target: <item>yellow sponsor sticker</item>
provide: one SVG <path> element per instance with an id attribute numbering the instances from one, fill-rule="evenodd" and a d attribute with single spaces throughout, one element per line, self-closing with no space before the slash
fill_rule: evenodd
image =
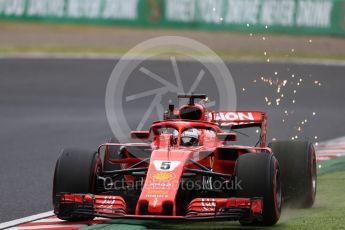
<path id="1" fill-rule="evenodd" d="M 174 178 L 174 174 L 170 172 L 156 172 L 152 174 L 152 178 L 155 180 L 160 181 L 168 181 Z"/>
<path id="2" fill-rule="evenodd" d="M 148 189 L 146 193 L 148 194 L 161 195 L 167 195 L 168 193 L 168 191 L 167 190 L 155 189 Z"/>

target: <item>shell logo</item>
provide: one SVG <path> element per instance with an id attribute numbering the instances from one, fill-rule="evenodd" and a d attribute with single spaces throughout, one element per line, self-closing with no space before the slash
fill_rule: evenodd
<path id="1" fill-rule="evenodd" d="M 174 174 L 170 172 L 156 172 L 152 174 L 152 178 L 155 180 L 162 181 L 168 181 L 174 178 Z"/>

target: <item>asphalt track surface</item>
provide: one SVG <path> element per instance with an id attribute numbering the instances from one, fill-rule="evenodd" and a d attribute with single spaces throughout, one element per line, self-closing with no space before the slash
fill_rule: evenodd
<path id="1" fill-rule="evenodd" d="M 117 61 L 108 59 L 0 59 L 0 222 L 6 221 L 50 210 L 52 209 L 51 200 L 52 179 L 54 166 L 62 148 L 76 146 L 94 149 L 112 135 L 105 114 L 104 98 L 107 81 Z M 320 141 L 334 138 L 345 135 L 345 95 L 344 91 L 345 81 L 345 66 L 254 62 L 229 62 L 228 66 L 234 79 L 237 92 L 238 110 L 262 110 L 268 112 L 269 120 L 269 138 L 286 139 L 296 135 L 303 139 L 310 137 L 312 141 L 316 135 Z M 271 104 L 276 104 L 277 88 L 261 81 L 261 76 L 274 79 L 288 79 L 288 84 L 282 89 L 284 96 L 279 106 L 268 106 L 265 97 L 274 99 Z M 158 72 L 169 80 L 173 74 L 168 61 L 152 61 L 145 64 L 147 68 Z M 191 62 L 178 62 L 181 76 L 196 76 L 199 68 Z M 137 106 L 132 108 L 129 106 L 128 111 L 140 117 L 144 107 Z M 302 127 L 303 134 L 297 132 L 297 123 L 305 120 L 309 121 Z M 152 84 L 146 81 L 136 85 L 132 84 L 133 89 L 145 87 Z M 206 83 L 202 83 L 204 88 L 211 87 Z M 316 86 L 315 81 L 321 82 L 321 86 Z M 300 86 L 296 85 L 300 78 L 302 79 Z M 284 114 L 287 109 L 289 116 Z M 297 89 L 296 95 L 292 92 Z"/>

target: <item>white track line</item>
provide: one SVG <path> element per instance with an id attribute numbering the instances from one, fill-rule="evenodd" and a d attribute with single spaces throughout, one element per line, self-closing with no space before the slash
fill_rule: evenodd
<path id="1" fill-rule="evenodd" d="M 37 220 L 30 222 L 31 223 L 43 223 L 58 222 L 65 222 L 65 221 L 55 217 L 56 218 L 45 218 Z"/>
<path id="2" fill-rule="evenodd" d="M 14 220 L 6 222 L 0 224 L 0 229 L 4 229 L 7 228 L 21 224 L 32 221 L 48 217 L 54 215 L 53 211 L 50 211 L 46 212 L 30 216 Z"/>

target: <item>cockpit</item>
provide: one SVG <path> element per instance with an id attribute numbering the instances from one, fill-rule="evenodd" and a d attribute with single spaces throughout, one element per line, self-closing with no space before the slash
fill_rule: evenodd
<path id="1" fill-rule="evenodd" d="M 172 145 L 177 146 L 182 146 L 186 147 L 195 146 L 199 146 L 203 145 L 205 141 L 212 142 L 216 141 L 216 131 L 211 128 L 212 127 L 189 126 L 181 128 L 177 127 L 162 126 L 153 128 L 153 132 L 156 138 L 160 138 L 162 136 L 171 136 L 172 140 Z"/>

